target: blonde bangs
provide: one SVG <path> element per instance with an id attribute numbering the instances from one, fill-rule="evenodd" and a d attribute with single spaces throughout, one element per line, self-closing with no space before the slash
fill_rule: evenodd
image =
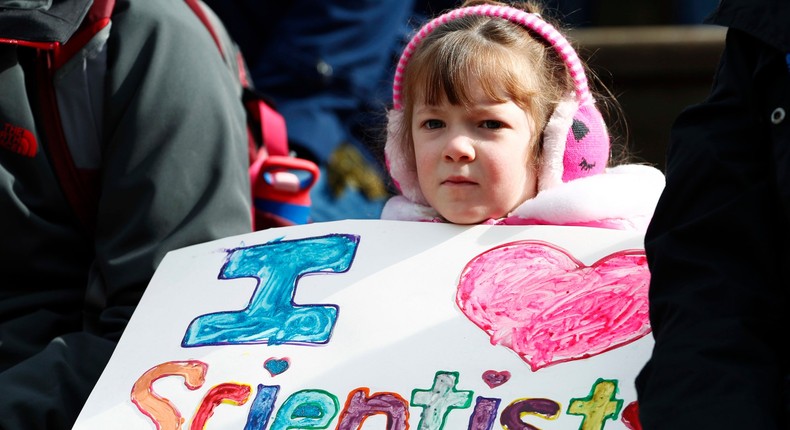
<path id="1" fill-rule="evenodd" d="M 524 27 L 502 19 L 477 16 L 468 16 L 442 25 L 425 37 L 413 53 L 403 73 L 400 97 L 403 111 L 403 120 L 395 132 L 400 136 L 399 143 L 409 166 L 414 169 L 414 152 L 410 126 L 416 104 L 436 106 L 446 103 L 472 108 L 477 102 L 472 98 L 473 90 L 481 88 L 485 95 L 495 102 L 513 101 L 532 118 L 534 142 L 533 149 L 535 161 L 539 160 L 542 132 L 557 104 L 573 90 L 573 84 L 563 62 L 546 42 Z"/>
<path id="2" fill-rule="evenodd" d="M 534 60 L 524 55 L 513 55 L 513 49 L 483 39 L 470 32 L 455 32 L 446 34 L 440 39 L 426 46 L 410 60 L 403 87 L 408 90 L 402 94 L 406 106 L 416 103 L 435 106 L 445 102 L 454 105 L 472 107 L 475 103 L 471 96 L 473 89 L 479 86 L 487 97 L 496 102 L 504 102 L 511 100 L 524 109 L 529 111 L 532 99 L 538 94 L 539 81 L 533 72 Z"/>

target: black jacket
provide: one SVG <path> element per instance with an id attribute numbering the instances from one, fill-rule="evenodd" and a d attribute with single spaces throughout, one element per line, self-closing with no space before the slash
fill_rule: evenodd
<path id="1" fill-rule="evenodd" d="M 790 2 L 775 0 L 723 0 L 707 23 L 729 26 L 725 48 L 708 99 L 683 111 L 673 125 L 666 166 L 666 186 L 644 239 L 652 278 L 650 288 L 650 315 L 655 343 L 653 355 L 636 380 L 641 421 L 645 430 L 789 429 L 787 380 L 788 272 L 790 265 L 790 76 L 786 57 L 790 50 Z"/>

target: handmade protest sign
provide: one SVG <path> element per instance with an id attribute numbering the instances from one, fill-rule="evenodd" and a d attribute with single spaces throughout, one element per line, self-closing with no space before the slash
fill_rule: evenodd
<path id="1" fill-rule="evenodd" d="M 476 226 L 372 220 L 350 220 L 270 229 L 171 251 L 161 263 L 106 368 L 79 417 L 75 429 L 382 429 L 638 429 L 634 378 L 649 356 L 652 345 L 647 310 L 648 271 L 641 234 L 595 228 L 542 226 Z"/>

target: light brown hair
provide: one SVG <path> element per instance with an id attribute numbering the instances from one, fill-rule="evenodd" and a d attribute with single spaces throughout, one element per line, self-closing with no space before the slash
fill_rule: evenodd
<path id="1" fill-rule="evenodd" d="M 538 164 L 541 150 L 540 145 L 542 131 L 558 103 L 574 91 L 574 86 L 564 63 L 546 41 L 523 26 L 502 19 L 474 15 L 453 20 L 438 27 L 421 42 L 411 57 L 403 75 L 401 95 L 404 116 L 398 132 L 400 142 L 405 145 L 402 153 L 412 160 L 414 152 L 411 125 L 414 104 L 419 103 L 436 105 L 446 101 L 454 105 L 472 106 L 471 91 L 474 85 L 480 85 L 485 95 L 498 102 L 511 100 L 533 118 L 532 161 Z M 514 6 L 531 13 L 541 13 L 541 8 L 535 2 L 525 2 Z M 463 6 L 482 4 L 505 5 L 498 2 L 469 0 Z"/>

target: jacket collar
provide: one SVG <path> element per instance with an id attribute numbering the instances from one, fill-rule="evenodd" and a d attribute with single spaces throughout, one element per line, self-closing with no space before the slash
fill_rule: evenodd
<path id="1" fill-rule="evenodd" d="M 77 30 L 94 0 L 0 0 L 0 39 L 6 39 L 12 41 L 43 42 L 56 42 L 65 43 Z"/>

